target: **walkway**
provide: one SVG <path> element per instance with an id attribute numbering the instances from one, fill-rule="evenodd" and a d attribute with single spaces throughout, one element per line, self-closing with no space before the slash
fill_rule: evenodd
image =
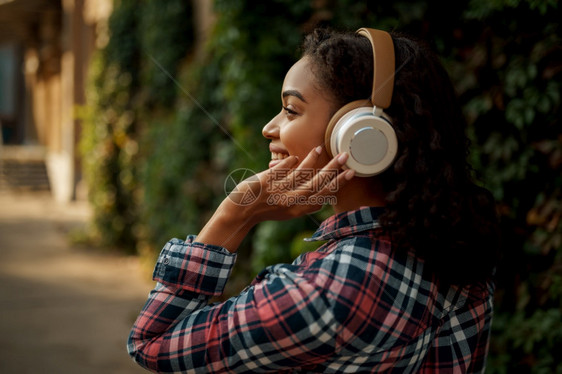
<path id="1" fill-rule="evenodd" d="M 70 246 L 68 239 L 68 232 L 85 223 L 89 213 L 88 207 L 83 203 L 64 205 L 57 204 L 45 193 L 16 194 L 0 191 L 0 373 L 10 374 L 41 373 L 74 374 L 111 374 L 148 373 L 131 361 L 126 351 L 126 338 L 134 319 L 142 306 L 152 285 L 145 274 L 141 275 L 136 258 L 107 253 L 102 251 Z"/>

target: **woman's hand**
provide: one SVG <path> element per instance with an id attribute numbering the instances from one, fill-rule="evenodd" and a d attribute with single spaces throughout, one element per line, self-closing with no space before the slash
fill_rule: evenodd
<path id="1" fill-rule="evenodd" d="M 268 220 L 284 220 L 298 217 L 318 211 L 324 204 L 335 204 L 335 194 L 347 181 L 353 177 L 353 170 L 347 170 L 342 173 L 341 168 L 349 156 L 345 153 L 339 155 L 320 168 L 318 162 L 322 148 L 319 146 L 311 151 L 300 164 L 295 156 L 290 156 L 272 168 L 264 171 L 237 186 L 238 191 L 251 188 L 255 191 L 259 180 L 259 193 L 253 202 L 249 204 L 238 204 L 237 214 L 247 217 L 254 224 Z"/>
<path id="2" fill-rule="evenodd" d="M 318 211 L 324 204 L 335 204 L 336 192 L 354 176 L 353 170 L 340 171 L 349 156 L 345 153 L 338 155 L 320 169 L 318 163 L 322 148 L 319 146 L 311 151 L 300 164 L 296 156 L 290 156 L 271 168 L 255 175 L 241 182 L 236 188 L 221 204 L 211 219 L 197 237 L 197 241 L 224 247 L 231 251 L 235 251 L 242 240 L 253 226 L 260 222 L 268 220 L 284 220 L 298 217 Z M 252 196 L 252 199 L 240 200 L 245 196 Z"/>

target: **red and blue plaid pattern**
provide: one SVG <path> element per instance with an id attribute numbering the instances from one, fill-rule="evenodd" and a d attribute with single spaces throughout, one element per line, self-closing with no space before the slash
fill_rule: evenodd
<path id="1" fill-rule="evenodd" d="M 291 373 L 321 372 L 328 373 L 474 373 L 484 372 L 492 314 L 493 283 L 489 282 L 458 289 L 453 287 L 442 293 L 433 278 L 423 274 L 424 263 L 412 254 L 398 254 L 377 229 L 378 208 L 364 208 L 334 216 L 326 220 L 310 240 L 328 240 L 321 248 L 299 257 L 291 264 L 280 264 L 268 267 L 240 294 L 224 302 L 208 305 L 210 296 L 221 294 L 237 256 L 223 248 L 196 243 L 192 235 L 185 241 L 175 239 L 166 244 L 158 260 L 154 274 L 157 285 L 151 293 L 130 334 L 128 346 L 129 354 L 141 365 L 155 372 L 244 373 L 280 372 Z"/>

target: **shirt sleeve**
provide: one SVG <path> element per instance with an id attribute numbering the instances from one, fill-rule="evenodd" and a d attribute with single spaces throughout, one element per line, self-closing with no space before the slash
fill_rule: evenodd
<path id="1" fill-rule="evenodd" d="M 202 295 L 208 296 L 221 295 L 235 262 L 236 255 L 221 247 L 194 242 L 195 236 L 191 235 L 185 241 L 174 239 L 167 243 L 161 252 L 154 270 L 153 279 L 164 285 Z"/>
<path id="2" fill-rule="evenodd" d="M 210 296 L 221 294 L 236 257 L 223 248 L 194 243 L 191 236 L 186 242 L 174 240 L 167 244 L 159 257 L 153 277 L 158 283 L 151 293 L 130 334 L 128 348 L 130 355 L 142 366 L 155 372 L 265 372 L 306 366 L 321 362 L 332 356 L 342 342 L 338 337 L 341 332 L 329 300 L 316 286 L 300 273 L 300 267 L 295 265 L 275 265 L 260 274 L 258 281 L 239 295 L 221 303 L 207 305 Z"/>
<path id="3" fill-rule="evenodd" d="M 152 278 L 157 282 L 155 287 L 150 293 L 148 299 L 136 320 L 128 339 L 128 352 L 141 366 L 158 371 L 158 356 L 163 339 L 163 335 L 173 326 L 195 311 L 206 306 L 211 296 L 222 294 L 225 285 L 236 259 L 236 254 L 230 252 L 223 248 L 194 242 L 195 236 L 189 235 L 186 241 L 173 239 L 166 244 L 159 255 Z"/>

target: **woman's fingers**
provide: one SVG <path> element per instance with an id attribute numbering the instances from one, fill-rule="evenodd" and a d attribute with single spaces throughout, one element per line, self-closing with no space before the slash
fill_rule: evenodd
<path id="1" fill-rule="evenodd" d="M 355 175 L 355 170 L 349 169 L 339 173 L 336 178 L 332 179 L 329 183 L 326 183 L 320 191 L 315 195 L 320 196 L 329 196 L 330 194 L 334 194 L 352 179 Z M 334 198 L 335 200 L 335 195 Z"/>
<path id="2" fill-rule="evenodd" d="M 299 164 L 297 156 L 290 156 L 286 158 L 269 170 L 267 183 L 270 191 L 292 191 L 312 179 L 316 172 L 314 167 L 322 150 L 322 146 L 317 146 L 311 150 L 307 156 Z"/>
<path id="3" fill-rule="evenodd" d="M 297 156 L 292 155 L 284 159 L 272 168 L 268 170 L 284 169 L 288 169 L 287 168 L 291 169 L 295 167 L 298 164 L 299 160 Z"/>
<path id="4" fill-rule="evenodd" d="M 310 169 L 314 168 L 319 157 L 322 152 L 323 148 L 323 146 L 319 145 L 311 150 L 305 158 L 298 167 L 297 169 Z"/>
<path id="5" fill-rule="evenodd" d="M 269 192 L 275 191 L 279 192 L 293 190 L 293 184 L 291 179 L 287 178 L 291 173 L 294 168 L 299 164 L 299 160 L 297 156 L 289 156 L 283 160 L 273 167 L 263 172 L 265 176 L 265 180 L 262 180 L 265 185 L 264 188 Z"/>
<path id="6" fill-rule="evenodd" d="M 348 158 L 348 153 L 343 153 L 336 156 L 320 169 L 318 163 L 319 158 L 322 152 L 322 146 L 318 146 L 310 151 L 308 155 L 300 162 L 296 156 L 289 156 L 270 169 L 264 172 L 266 178 L 262 179 L 263 197 L 268 206 L 288 209 L 286 213 L 290 216 L 302 214 L 316 209 L 326 204 L 335 204 L 336 192 L 354 176 L 353 170 L 341 171 Z"/>
<path id="7" fill-rule="evenodd" d="M 338 155 L 331 160 L 321 169 L 316 172 L 313 178 L 312 178 L 300 187 L 299 190 L 311 191 L 313 194 L 317 194 L 325 189 L 326 186 L 330 186 L 328 192 L 336 192 L 339 188 L 336 182 L 338 181 L 338 176 L 342 173 L 341 169 L 347 160 L 349 155 L 345 152 Z"/>

